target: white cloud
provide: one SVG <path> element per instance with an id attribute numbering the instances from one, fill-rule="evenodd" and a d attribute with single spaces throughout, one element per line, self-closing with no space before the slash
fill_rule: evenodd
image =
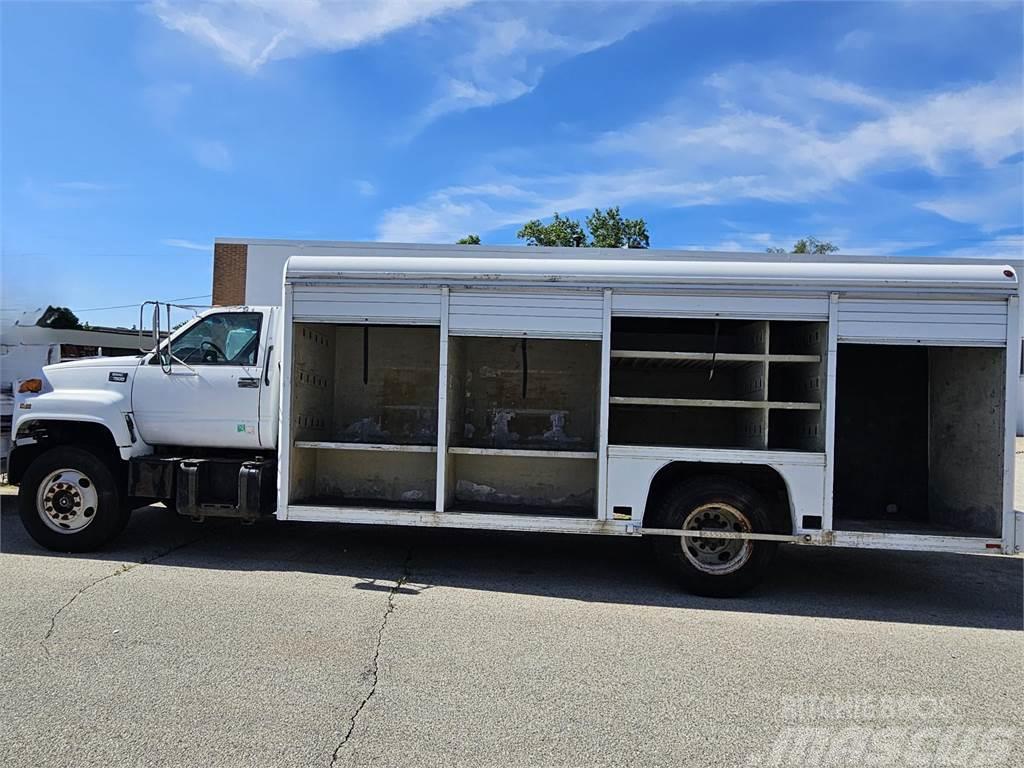
<path id="1" fill-rule="evenodd" d="M 1021 88 L 1018 82 L 1010 84 L 983 84 L 961 90 L 939 93 L 895 111 L 884 119 L 864 122 L 834 146 L 849 153 L 853 172 L 894 156 L 907 156 L 935 173 L 944 173 L 951 155 L 962 153 L 971 156 L 980 164 L 991 169 L 1006 157 L 1020 151 L 1024 134 L 1024 112 L 1020 108 Z"/>
<path id="2" fill-rule="evenodd" d="M 217 171 L 229 171 L 232 165 L 231 153 L 228 148 L 223 142 L 214 140 L 196 140 L 193 145 L 193 152 L 196 160 L 201 167 Z"/>
<path id="3" fill-rule="evenodd" d="M 215 49 L 226 62 L 248 72 L 255 72 L 269 61 L 290 58 L 317 52 L 333 52 L 355 48 L 382 38 L 392 32 L 421 22 L 467 4 L 470 0 L 388 0 L 384 2 L 369 0 L 348 0 L 341 2 L 326 0 L 226 0 L 218 2 L 156 0 L 148 6 L 167 28 L 186 34 L 201 43 Z"/>
<path id="4" fill-rule="evenodd" d="M 377 188 L 373 183 L 367 180 L 359 179 L 353 181 L 358 194 L 364 197 L 374 197 L 377 193 Z"/>
<path id="5" fill-rule="evenodd" d="M 173 238 L 169 238 L 159 241 L 164 245 L 184 249 L 208 252 L 212 251 L 211 245 L 197 242 L 185 239 Z"/>
<path id="6" fill-rule="evenodd" d="M 105 183 L 82 180 L 70 180 L 51 182 L 39 182 L 29 177 L 22 184 L 20 190 L 23 196 L 40 208 L 49 209 L 78 208 L 94 205 L 106 193 L 116 189 L 115 185 Z"/>
<path id="7" fill-rule="evenodd" d="M 433 99 L 412 122 L 409 134 L 414 135 L 443 115 L 512 101 L 534 91 L 547 69 L 564 60 L 609 46 L 649 23 L 660 9 L 653 3 L 638 3 L 633 6 L 618 6 L 615 13 L 602 13 L 599 5 L 591 6 L 594 12 L 586 17 L 580 14 L 580 5 L 567 6 L 534 4 L 513 6 L 515 16 L 497 6 L 486 6 L 486 12 L 471 16 L 455 44 L 457 53 L 439 64 L 438 87 Z M 555 33 L 552 29 L 572 29 L 570 34 Z"/>
<path id="8" fill-rule="evenodd" d="M 385 241 L 420 242 L 453 242 L 472 231 L 488 231 L 514 222 L 508 214 L 504 215 L 486 202 L 470 188 L 448 188 L 434 193 L 421 203 L 395 208 L 385 212 L 378 226 L 378 239 Z"/>
<path id="9" fill-rule="evenodd" d="M 651 200 L 673 200 L 675 204 L 699 204 L 717 199 L 726 187 L 741 188 L 748 182 L 743 177 L 721 179 L 717 184 L 671 180 L 657 170 L 557 175 L 546 177 L 510 177 L 481 184 L 446 187 L 435 192 L 419 203 L 395 208 L 385 212 L 378 226 L 378 239 L 388 241 L 447 242 L 470 232 L 486 232 L 532 219 L 549 217 L 555 211 L 563 213 Z"/>
<path id="10" fill-rule="evenodd" d="M 889 100 L 850 84 L 821 80 L 818 88 L 808 88 L 808 78 L 779 71 L 750 79 L 745 72 L 733 72 L 741 82 L 730 81 L 730 92 L 741 93 L 749 86 L 766 89 L 783 99 L 791 93 L 812 93 L 828 104 L 873 106 L 875 113 L 839 128 L 823 129 L 815 125 L 817 113 L 807 101 L 782 115 L 727 103 L 712 120 L 701 120 L 701 110 L 683 106 L 653 120 L 633 125 L 605 137 L 600 144 L 609 152 L 627 152 L 646 158 L 689 168 L 699 164 L 746 170 L 749 175 L 764 178 L 766 183 L 754 196 L 770 199 L 799 199 L 831 188 L 841 181 L 856 179 L 869 171 L 920 166 L 938 175 L 947 171 L 951 162 L 967 156 L 988 169 L 996 166 L 1003 158 L 1020 150 L 1024 136 L 1024 114 L 1020 108 L 1020 83 L 991 83 L 929 95 L 916 99 Z M 751 100 L 756 101 L 762 91 L 754 90 Z M 721 89 L 721 80 L 729 77 L 720 75 L 715 86 Z"/>
<path id="11" fill-rule="evenodd" d="M 973 180 L 966 180 L 956 184 L 956 191 L 917 203 L 915 207 L 932 212 L 952 221 L 978 225 L 984 232 L 993 232 L 1004 228 L 1024 226 L 1024 180 L 1020 164 L 999 166 L 985 173 L 982 185 Z"/>
<path id="12" fill-rule="evenodd" d="M 734 106 L 741 102 L 748 108 L 757 108 L 758 104 L 770 105 L 785 112 L 813 116 L 821 104 L 843 105 L 863 108 L 870 111 L 887 112 L 893 108 L 887 100 L 856 84 L 821 75 L 808 75 L 787 70 L 781 70 L 750 65 L 738 65 L 712 75 L 705 79 L 705 84 L 715 89 L 722 106 Z"/>
<path id="13" fill-rule="evenodd" d="M 417 65 L 435 77 L 435 86 L 425 106 L 406 122 L 403 139 L 409 139 L 442 115 L 509 102 L 534 90 L 548 68 L 569 58 L 608 46 L 650 22 L 661 10 L 656 3 L 617 4 L 612 12 L 598 3 L 587 5 L 555 3 L 477 3 L 478 7 L 454 17 L 451 13 L 473 4 L 473 0 L 345 0 L 226 0 L 222 2 L 154 0 L 148 7 L 168 29 L 184 34 L 216 51 L 228 64 L 253 74 L 269 62 L 320 52 L 336 52 L 368 45 L 400 30 L 420 27 L 437 33 L 428 56 Z M 184 95 L 165 84 L 145 95 L 150 111 L 165 115 L 177 112 Z"/>
<path id="14" fill-rule="evenodd" d="M 554 167 L 581 166 L 595 170 L 530 177 L 498 167 L 478 172 L 474 185 L 440 188 L 421 201 L 387 211 L 379 222 L 378 237 L 390 240 L 450 240 L 468 231 L 485 232 L 532 218 L 608 205 L 641 203 L 672 207 L 719 204 L 752 199 L 783 202 L 804 202 L 840 198 L 848 184 L 861 182 L 871 173 L 921 168 L 938 177 L 970 165 L 983 188 L 1005 184 L 1001 160 L 1020 151 L 1024 142 L 1024 117 L 1020 109 L 1020 82 L 995 82 L 917 96 L 897 98 L 874 93 L 854 84 L 779 71 L 754 73 L 749 69 L 733 69 L 706 80 L 717 100 L 709 106 L 695 94 L 650 120 L 636 122 L 582 146 L 533 148 L 538 159 L 546 153 L 558 158 Z M 837 107 L 859 110 L 842 122 L 829 118 Z M 1020 208 L 1020 182 L 1009 185 L 1009 196 Z M 963 207 L 959 214 L 982 214 L 981 206 L 972 212 Z M 814 100 L 796 98 L 800 94 L 813 93 Z"/>
<path id="15" fill-rule="evenodd" d="M 1024 261 L 1024 235 L 1018 234 L 1014 235 L 1004 235 L 981 241 L 975 244 L 952 250 L 947 255 L 962 258 L 969 258 L 982 257 L 1003 259 L 1016 262 Z"/>

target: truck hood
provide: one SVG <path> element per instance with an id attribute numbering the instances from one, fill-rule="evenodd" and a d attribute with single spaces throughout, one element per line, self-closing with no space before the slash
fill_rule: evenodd
<path id="1" fill-rule="evenodd" d="M 43 373 L 48 383 L 54 390 L 65 389 L 107 389 L 124 387 L 126 391 L 130 390 L 135 371 L 143 358 L 139 356 L 127 356 L 123 357 L 102 357 L 88 358 L 49 365 L 43 368 Z"/>
<path id="2" fill-rule="evenodd" d="M 130 422 L 125 416 L 131 411 L 131 396 L 134 377 L 144 357 L 119 357 L 82 359 L 42 367 L 44 381 L 41 393 L 16 393 L 12 432 L 16 439 L 25 424 L 38 420 L 81 421 L 101 424 L 110 430 L 116 445 L 127 451 L 136 441 Z"/>

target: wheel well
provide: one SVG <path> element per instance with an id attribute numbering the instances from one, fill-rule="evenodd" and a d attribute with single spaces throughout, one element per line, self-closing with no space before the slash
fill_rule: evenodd
<path id="1" fill-rule="evenodd" d="M 8 482 L 14 484 L 19 482 L 26 468 L 42 453 L 50 448 L 60 445 L 72 445 L 87 448 L 113 462 L 119 461 L 120 457 L 114 437 L 110 430 L 103 424 L 91 422 L 52 420 L 37 420 L 20 424 L 16 438 L 33 438 L 36 443 L 13 448 L 9 457 Z"/>
<path id="2" fill-rule="evenodd" d="M 672 462 L 659 470 L 652 480 L 644 512 L 644 525 L 650 520 L 657 526 L 658 507 L 665 493 L 683 481 L 702 476 L 711 476 L 732 478 L 743 481 L 755 489 L 767 502 L 776 533 L 792 534 L 792 504 L 785 481 L 779 472 L 768 465 L 730 464 L 698 462 Z"/>

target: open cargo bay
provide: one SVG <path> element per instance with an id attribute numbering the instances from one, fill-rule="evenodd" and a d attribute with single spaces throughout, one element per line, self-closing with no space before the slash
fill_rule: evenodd
<path id="1" fill-rule="evenodd" d="M 840 321 L 841 296 L 793 301 L 712 296 L 657 298 L 650 307 L 633 291 L 615 301 L 613 290 L 498 290 L 467 285 L 407 288 L 376 286 L 369 304 L 355 287 L 335 288 L 336 299 L 301 289 L 318 317 L 296 319 L 292 327 L 288 503 L 305 508 L 426 512 L 572 521 L 649 526 L 660 472 L 673 460 L 722 467 L 755 465 L 775 472 L 793 532 L 861 544 L 893 534 L 985 539 L 1002 535 L 1005 452 L 1002 428 L 1007 367 L 1006 302 L 943 303 L 937 339 L 888 337 L 870 314 Z M 964 316 L 1003 326 L 991 338 L 943 340 Z M 881 306 L 890 325 L 902 304 L 895 299 Z"/>

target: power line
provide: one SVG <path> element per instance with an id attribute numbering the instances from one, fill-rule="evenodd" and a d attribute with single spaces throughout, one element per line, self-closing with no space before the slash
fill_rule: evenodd
<path id="1" fill-rule="evenodd" d="M 137 308 L 141 305 L 141 302 L 134 304 L 113 306 L 73 310 L 76 314 L 80 313 L 110 310 Z M 184 301 L 193 299 L 210 298 L 213 294 L 205 294 L 203 295 L 193 296 L 170 299 L 169 302 L 173 302 Z"/>

